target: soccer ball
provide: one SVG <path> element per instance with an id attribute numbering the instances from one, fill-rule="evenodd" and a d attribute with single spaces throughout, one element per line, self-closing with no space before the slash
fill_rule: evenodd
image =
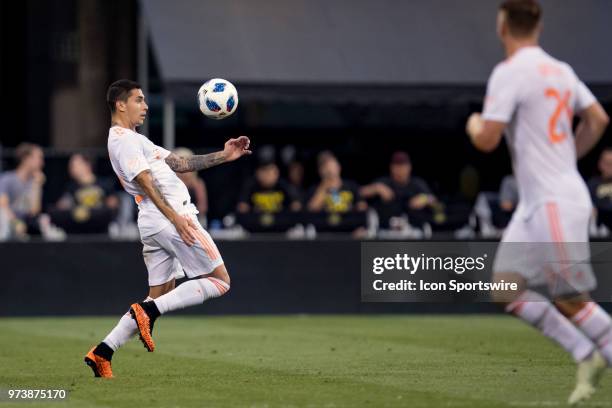
<path id="1" fill-rule="evenodd" d="M 236 89 L 232 83 L 224 79 L 214 78 L 204 83 L 200 88 L 198 92 L 198 97 L 199 107 L 202 113 L 209 118 L 218 120 L 226 118 L 233 114 L 236 110 L 238 105 L 238 94 Z"/>

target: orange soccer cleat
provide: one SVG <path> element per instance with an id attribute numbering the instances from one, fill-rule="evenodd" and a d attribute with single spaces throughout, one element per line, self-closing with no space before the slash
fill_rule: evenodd
<path id="1" fill-rule="evenodd" d="M 113 378 L 112 368 L 111 365 L 111 361 L 104 358 L 98 355 L 94 354 L 94 346 L 86 355 L 84 359 L 85 363 L 93 370 L 95 377 L 109 378 Z"/>
<path id="2" fill-rule="evenodd" d="M 133 303 L 130 308 L 130 313 L 132 317 L 136 322 L 138 327 L 140 340 L 141 340 L 145 347 L 149 352 L 153 352 L 155 348 L 155 344 L 152 338 L 152 331 L 154 319 L 152 319 L 142 306 L 138 303 Z"/>

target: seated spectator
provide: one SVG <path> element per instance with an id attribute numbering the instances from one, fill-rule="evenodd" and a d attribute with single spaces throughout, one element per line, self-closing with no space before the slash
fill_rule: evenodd
<path id="1" fill-rule="evenodd" d="M 612 147 L 606 147 L 601 154 L 598 163 L 598 168 L 600 172 L 599 176 L 594 177 L 589 180 L 588 185 L 595 211 L 597 215 L 597 220 L 599 224 L 603 224 L 609 228 L 612 228 Z"/>
<path id="2" fill-rule="evenodd" d="M 0 208 L 3 214 L 3 218 L 9 223 L 10 236 L 20 239 L 27 238 L 28 234 L 42 234 L 43 238 L 51 240 L 64 239 L 64 234 L 52 225 L 48 216 L 42 213 L 42 188 L 46 180 L 43 170 L 44 166 L 44 155 L 40 146 L 28 143 L 23 143 L 16 147 L 16 157 L 18 164 L 14 171 L 5 172 L 0 178 Z"/>
<path id="3" fill-rule="evenodd" d="M 249 231 L 273 231 L 278 232 L 285 231 L 296 224 L 297 220 L 294 213 L 301 209 L 301 204 L 296 193 L 288 183 L 280 178 L 278 167 L 273 160 L 266 159 L 259 163 L 254 176 L 246 181 L 243 186 L 237 206 L 238 216 L 238 222 Z"/>
<path id="4" fill-rule="evenodd" d="M 199 176 L 197 172 L 191 172 L 187 173 L 177 173 L 177 175 L 183 182 L 186 186 L 192 199 L 194 204 L 199 212 L 198 217 L 203 225 L 206 225 L 206 217 L 208 210 L 208 201 L 206 184 L 203 179 Z M 174 153 L 182 157 L 189 157 L 193 156 L 193 152 L 189 149 L 185 148 L 176 148 Z"/>
<path id="5" fill-rule="evenodd" d="M 292 187 L 286 182 L 279 177 L 279 170 L 277 165 L 272 161 L 264 161 L 259 164 L 254 177 L 250 179 L 244 184 L 237 207 L 238 212 L 243 213 L 251 212 L 266 213 L 277 213 L 288 210 L 297 211 L 301 210 L 301 204 Z"/>
<path id="6" fill-rule="evenodd" d="M 303 163 L 297 160 L 292 160 L 289 164 L 287 168 L 287 176 L 289 184 L 291 185 L 298 196 L 302 200 L 305 193 L 304 188 L 304 167 Z"/>
<path id="7" fill-rule="evenodd" d="M 377 208 L 381 219 L 381 225 L 388 229 L 391 218 L 407 214 L 412 225 L 421 226 L 425 223 L 434 223 L 438 224 L 444 221 L 444 214 L 442 210 L 442 206 L 423 179 L 411 176 L 412 166 L 409 154 L 399 151 L 392 155 L 389 167 L 389 176 L 380 178 L 373 183 L 362 187 L 360 192 L 363 197 L 373 201 Z"/>
<path id="8" fill-rule="evenodd" d="M 315 226 L 318 230 L 343 231 L 351 231 L 360 236 L 366 223 L 365 211 L 368 206 L 361 196 L 358 184 L 352 181 L 341 179 L 341 166 L 336 157 L 330 151 L 322 151 L 317 159 L 319 173 L 321 180 L 317 186 L 312 187 L 307 195 L 306 203 L 308 212 L 324 215 L 323 219 L 315 217 Z"/>
<path id="9" fill-rule="evenodd" d="M 107 232 L 109 224 L 115 217 L 119 206 L 119 200 L 115 192 L 115 186 L 113 181 L 109 179 L 98 178 L 93 171 L 93 159 L 84 154 L 78 153 L 72 155 L 69 160 L 68 171 L 71 179 L 66 186 L 65 191 L 54 209 L 50 214 L 54 222 L 68 232 L 73 233 L 103 233 Z"/>

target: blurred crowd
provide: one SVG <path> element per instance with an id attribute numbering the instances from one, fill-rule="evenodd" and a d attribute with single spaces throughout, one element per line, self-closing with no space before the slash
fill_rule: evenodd
<path id="1" fill-rule="evenodd" d="M 15 151 L 16 169 L 0 173 L 0 240 L 12 239 L 26 240 L 33 235 L 38 235 L 47 240 L 64 240 L 67 233 L 108 233 L 111 222 L 118 219 L 120 204 L 115 184 L 112 180 L 98 178 L 93 170 L 93 158 L 81 153 L 73 154 L 69 159 L 67 172 L 69 177 L 61 197 L 53 206 L 43 209 L 43 186 L 47 180 L 44 171 L 44 155 L 41 147 L 33 144 L 25 143 L 18 146 Z"/>
<path id="2" fill-rule="evenodd" d="M 310 239 L 325 233 L 346 233 L 355 238 L 412 239 L 427 239 L 439 232 L 444 232 L 447 239 L 499 238 L 520 200 L 516 182 L 511 174 L 501 181 L 499 191 L 480 192 L 474 204 L 465 208 L 455 207 L 438 198 L 424 179 L 413 175 L 412 160 L 407 152 L 397 151 L 389 157 L 387 174 L 380 174 L 368 184 L 360 184 L 343 175 L 341 161 L 330 151 L 320 151 L 316 158 L 318 181 L 310 186 L 305 184 L 305 164 L 295 159 L 287 160 L 281 167 L 273 154 L 259 154 L 252 176 L 244 180 L 234 209 L 221 220 L 215 220 L 209 225 L 212 235 L 228 238 L 241 238 L 253 233 L 275 232 L 297 239 Z M 34 235 L 52 241 L 64 240 L 68 234 L 107 234 L 114 239 L 138 239 L 136 222 L 137 208 L 132 198 L 123 191 L 113 177 L 103 177 L 96 174 L 96 159 L 85 153 L 73 153 L 68 160 L 66 181 L 60 198 L 54 203 L 43 207 L 43 187 L 46 181 L 43 148 L 25 142 L 15 149 L 15 169 L 0 172 L 0 240 L 28 240 Z M 607 148 L 601 153 L 598 164 L 599 175 L 589 180 L 588 185 L 593 201 L 593 214 L 590 234 L 594 237 L 608 237 L 612 226 L 612 148 Z M 203 225 L 208 225 L 208 196 L 206 184 L 197 172 L 179 174 L 189 191 Z M 174 153 L 184 157 L 194 154 L 188 148 L 178 148 Z"/>

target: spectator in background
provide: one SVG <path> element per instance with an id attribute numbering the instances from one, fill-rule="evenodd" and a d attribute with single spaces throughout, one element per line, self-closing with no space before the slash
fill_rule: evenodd
<path id="1" fill-rule="evenodd" d="M 199 176 L 197 172 L 190 172 L 188 173 L 177 173 L 177 175 L 183 182 L 186 186 L 190 194 L 199 213 L 198 217 L 203 225 L 206 225 L 206 217 L 208 210 L 208 201 L 206 184 L 203 179 Z M 194 154 L 190 149 L 184 148 L 177 148 L 173 152 L 182 157 L 190 157 Z"/>
<path id="2" fill-rule="evenodd" d="M 299 199 L 292 186 L 280 178 L 278 167 L 275 162 L 266 160 L 259 163 L 253 178 L 247 180 L 242 189 L 237 207 L 237 211 L 244 214 L 249 212 L 262 213 L 278 213 L 289 210 L 292 211 L 298 211 L 302 208 Z"/>
<path id="3" fill-rule="evenodd" d="M 303 163 L 297 160 L 293 160 L 288 164 L 287 169 L 287 175 L 289 184 L 292 186 L 295 192 L 298 196 L 301 201 L 305 193 L 304 181 L 304 177 L 305 171 Z"/>
<path id="4" fill-rule="evenodd" d="M 118 200 L 115 194 L 115 187 L 113 182 L 109 179 L 101 179 L 96 176 L 93 171 L 93 158 L 81 153 L 76 153 L 70 157 L 68 165 L 68 172 L 71 179 L 68 183 L 62 196 L 58 202 L 57 207 L 64 210 L 71 209 L 78 206 L 82 206 L 90 208 L 97 208 L 106 207 L 115 210 L 118 206 Z"/>
<path id="5" fill-rule="evenodd" d="M 279 169 L 272 158 L 264 158 L 259 161 L 254 177 L 247 180 L 243 186 L 237 206 L 238 215 L 237 220 L 240 225 L 251 232 L 284 232 L 298 223 L 296 212 L 301 210 L 301 203 L 293 188 L 279 176 Z"/>
<path id="6" fill-rule="evenodd" d="M 368 185 L 362 187 L 360 191 L 362 196 L 375 202 L 381 217 L 382 225 L 387 226 L 390 218 L 408 214 L 411 223 L 420 226 L 425 222 L 441 222 L 443 217 L 442 206 L 432 192 L 427 184 L 423 179 L 412 176 L 412 166 L 410 158 L 406 152 L 398 151 L 392 155 L 389 167 L 389 176 L 383 177 Z"/>
<path id="7" fill-rule="evenodd" d="M 42 234 L 45 239 L 53 240 L 65 238 L 63 233 L 51 225 L 49 217 L 42 213 L 42 189 L 46 179 L 43 172 L 44 164 L 44 155 L 40 146 L 28 143 L 21 143 L 16 149 L 15 154 L 18 164 L 15 170 L 4 173 L 0 178 L 0 209 L 5 214 L 4 218 L 10 223 L 11 236 L 24 239 L 29 234 Z"/>
<path id="8" fill-rule="evenodd" d="M 307 195 L 306 203 L 307 209 L 311 214 L 309 218 L 318 231 L 351 232 L 355 238 L 365 238 L 367 221 L 365 210 L 367 210 L 367 204 L 363 199 L 359 191 L 359 185 L 353 181 L 342 179 L 341 174 L 341 166 L 336 157 L 329 151 L 322 151 L 317 158 L 318 170 L 321 181 L 317 186 L 312 187 Z"/>
<path id="9" fill-rule="evenodd" d="M 596 211 L 598 223 L 606 225 L 608 228 L 612 228 L 612 147 L 607 147 L 602 151 L 598 162 L 599 176 L 594 177 L 589 180 L 588 185 L 595 211 Z"/>
<path id="10" fill-rule="evenodd" d="M 65 191 L 51 213 L 52 221 L 68 232 L 81 233 L 105 233 L 110 223 L 116 216 L 119 205 L 119 200 L 116 194 L 114 182 L 112 180 L 97 177 L 93 171 L 94 159 L 82 153 L 76 153 L 69 158 L 68 171 L 71 179 L 65 187 Z"/>
<path id="11" fill-rule="evenodd" d="M 321 180 L 318 185 L 310 189 L 307 201 L 307 209 L 312 212 L 343 213 L 351 211 L 363 211 L 367 209 L 367 204 L 362 198 L 357 183 L 349 180 L 343 180 L 341 177 L 341 166 L 336 157 L 329 151 L 324 151 L 319 154 L 317 159 L 318 169 Z"/>

